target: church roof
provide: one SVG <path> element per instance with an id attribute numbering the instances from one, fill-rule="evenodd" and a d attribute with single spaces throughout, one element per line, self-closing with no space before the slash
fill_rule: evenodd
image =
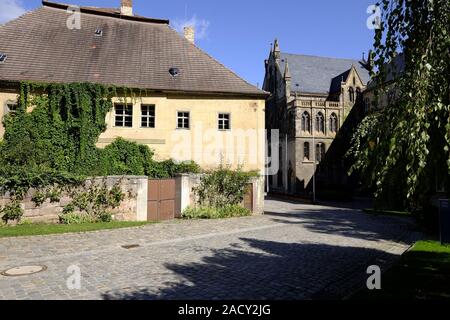
<path id="1" fill-rule="evenodd" d="M 363 83 L 366 85 L 370 79 L 370 73 L 360 65 L 359 60 L 332 58 L 305 55 L 291 54 L 282 52 L 280 61 L 281 73 L 284 74 L 285 66 L 287 61 L 292 79 L 291 80 L 291 92 L 326 94 L 332 93 L 340 90 L 340 85 L 341 81 L 345 81 L 352 66 L 354 65 Z"/>

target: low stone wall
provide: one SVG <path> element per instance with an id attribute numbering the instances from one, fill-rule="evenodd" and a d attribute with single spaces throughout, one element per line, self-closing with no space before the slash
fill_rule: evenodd
<path id="1" fill-rule="evenodd" d="M 83 186 L 77 187 L 81 190 L 89 188 L 92 184 L 101 185 L 106 185 L 109 189 L 119 183 L 121 190 L 125 195 L 125 199 L 118 208 L 111 210 L 115 220 L 122 221 L 147 221 L 147 202 L 148 178 L 144 176 L 110 176 L 108 177 L 97 177 L 86 180 Z M 42 205 L 38 206 L 31 200 L 37 190 L 30 189 L 24 199 L 21 205 L 24 210 L 24 214 L 21 220 L 27 220 L 33 222 L 43 222 L 50 223 L 59 221 L 59 216 L 63 211 L 64 207 L 72 201 L 69 192 L 63 192 L 59 202 L 51 204 L 50 200 L 45 201 Z M 9 195 L 0 197 L 0 206 L 9 202 Z"/>
<path id="2" fill-rule="evenodd" d="M 202 174 L 181 174 L 177 179 L 177 198 L 180 200 L 176 203 L 177 207 L 176 211 L 178 216 L 189 206 L 196 206 L 197 200 L 193 189 L 199 185 L 201 180 Z M 264 214 L 264 177 L 256 177 L 252 178 L 251 182 L 253 190 L 253 214 Z"/>

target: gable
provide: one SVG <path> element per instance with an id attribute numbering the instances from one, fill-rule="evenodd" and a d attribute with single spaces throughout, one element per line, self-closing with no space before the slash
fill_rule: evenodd
<path id="1" fill-rule="evenodd" d="M 331 58 L 281 53 L 281 59 L 280 66 L 283 73 L 288 60 L 289 68 L 292 77 L 291 88 L 291 92 L 313 93 L 328 94 L 333 92 L 338 87 L 340 91 L 340 86 L 342 79 L 346 80 L 353 64 L 363 84 L 366 85 L 370 78 L 369 72 L 362 67 L 357 60 Z"/>

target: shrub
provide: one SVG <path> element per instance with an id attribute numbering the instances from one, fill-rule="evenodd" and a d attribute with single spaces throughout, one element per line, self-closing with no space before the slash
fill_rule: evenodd
<path id="1" fill-rule="evenodd" d="M 63 212 L 60 216 L 60 222 L 64 224 L 71 224 L 91 222 L 108 222 L 112 221 L 112 213 L 108 210 L 117 208 L 125 198 L 125 196 L 120 187 L 120 182 L 115 185 L 109 190 L 103 180 L 103 185 L 92 185 L 86 190 L 78 191 L 74 192 L 72 202 L 65 206 Z"/>
<path id="2" fill-rule="evenodd" d="M 251 211 L 238 205 L 228 205 L 220 208 L 204 207 L 189 207 L 184 210 L 181 216 L 186 219 L 216 219 L 238 217 L 242 217 L 251 215 Z"/>
<path id="3" fill-rule="evenodd" d="M 0 215 L 2 215 L 2 219 L 6 224 L 10 221 L 16 221 L 20 222 L 21 218 L 23 215 L 23 209 L 21 208 L 20 201 L 19 201 L 15 199 L 7 204 L 2 208 L 0 208 Z"/>
<path id="4" fill-rule="evenodd" d="M 69 213 L 63 214 L 59 216 L 60 222 L 62 224 L 70 225 L 71 224 L 76 224 L 93 223 L 97 222 L 97 219 L 93 218 L 93 217 L 86 214 L 82 214 L 71 212 L 73 213 Z"/>
<path id="5" fill-rule="evenodd" d="M 240 169 L 233 171 L 228 168 L 221 167 L 217 171 L 210 172 L 203 177 L 201 179 L 200 185 L 194 189 L 195 194 L 197 195 L 200 206 L 207 207 L 219 208 L 231 205 L 237 205 L 242 203 L 246 190 L 247 185 L 249 184 L 252 177 L 257 176 L 257 174 L 253 172 L 244 172 Z"/>

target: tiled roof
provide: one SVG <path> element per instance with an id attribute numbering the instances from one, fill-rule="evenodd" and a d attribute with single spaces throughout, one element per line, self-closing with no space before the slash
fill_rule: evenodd
<path id="1" fill-rule="evenodd" d="M 67 26 L 67 20 L 71 14 L 67 12 L 67 5 L 54 4 L 43 2 L 44 6 L 28 13 L 0 27 L 0 53 L 7 53 L 7 60 L 0 64 L 0 81 L 18 81 L 25 80 L 41 82 L 56 82 L 60 83 L 87 82 L 171 92 L 214 93 L 265 96 L 265 92 L 248 83 L 170 28 L 167 20 L 150 19 L 137 16 L 130 17 L 122 16 L 114 9 L 82 8 L 81 19 L 81 29 L 70 30 Z M 172 68 L 179 68 L 179 75 L 175 77 L 168 72 Z M 95 35 L 96 28 L 100 28 L 104 31 L 101 37 Z"/>
<path id="2" fill-rule="evenodd" d="M 330 58 L 295 54 L 281 53 L 281 71 L 283 75 L 287 59 L 290 72 L 292 78 L 291 83 L 291 91 L 295 92 L 327 94 L 335 92 L 336 88 L 336 80 L 345 76 L 351 68 L 353 64 L 365 85 L 370 79 L 369 72 L 360 65 L 359 61 L 355 60 L 347 59 Z M 340 81 L 339 86 L 340 89 Z"/>

